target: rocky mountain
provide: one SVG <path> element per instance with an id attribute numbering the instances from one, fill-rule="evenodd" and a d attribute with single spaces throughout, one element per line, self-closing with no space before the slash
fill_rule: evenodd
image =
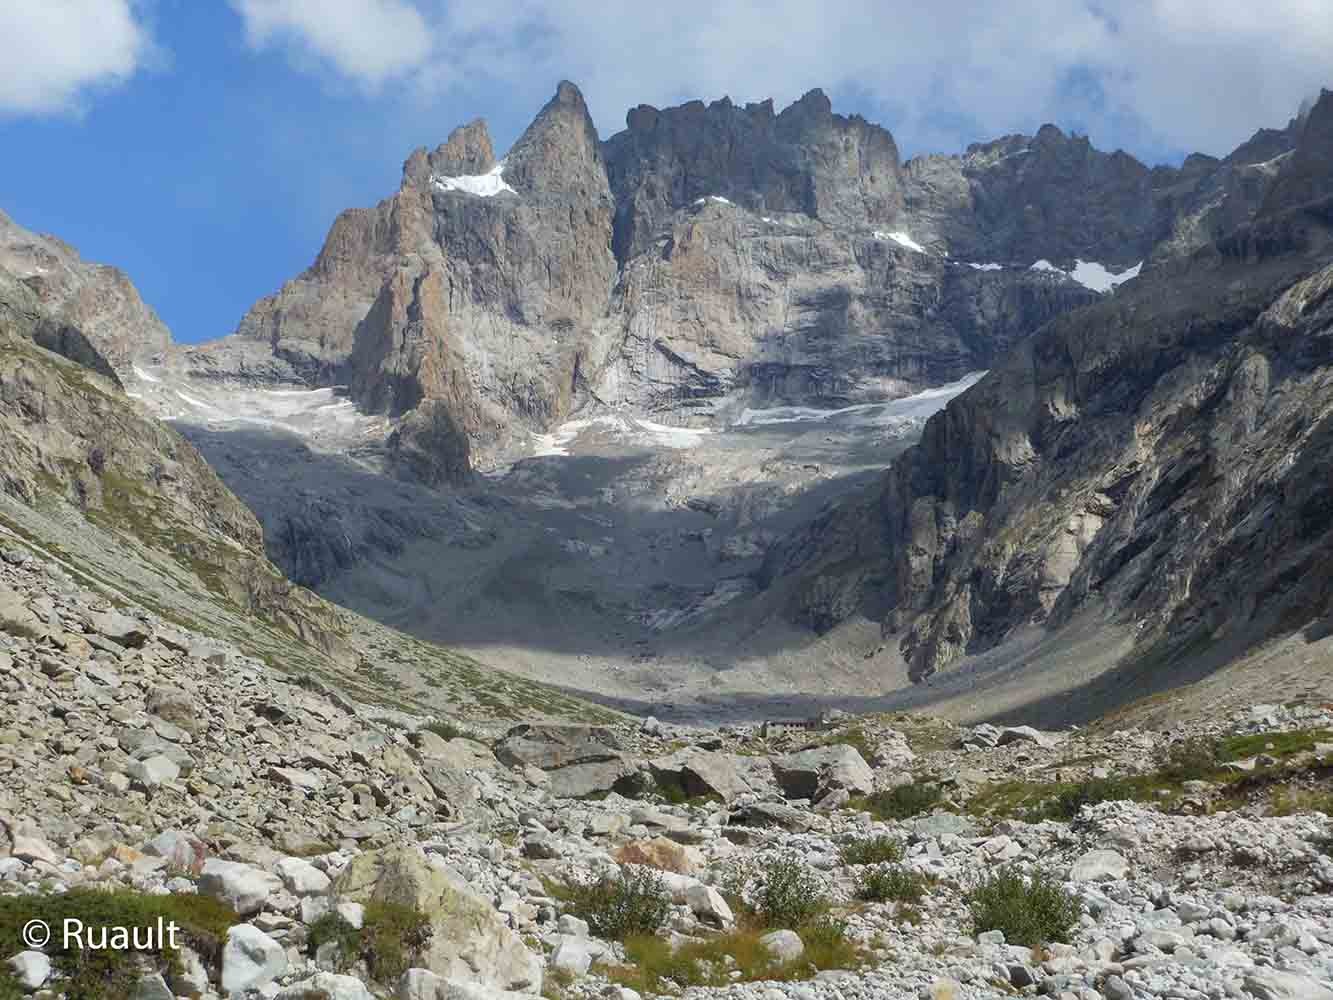
<path id="1" fill-rule="evenodd" d="M 519 703 L 548 704 L 556 715 L 606 715 L 558 692 L 492 673 L 475 661 L 406 637 L 335 606 L 290 581 L 267 559 L 260 523 L 188 441 L 128 396 L 96 339 L 72 324 L 69 302 L 43 300 L 30 283 L 0 268 L 0 545 L 17 559 L 37 557 L 61 568 L 67 579 L 93 591 L 109 609 L 138 606 L 164 624 L 193 631 L 246 655 L 282 665 L 291 677 L 334 679 L 355 697 L 377 704 L 422 705 L 434 701 L 487 714 L 516 710 Z M 131 284 L 114 279 L 123 296 L 80 299 L 108 351 L 120 344 L 147 365 L 141 344 L 158 333 L 121 326 L 125 302 L 140 302 Z M 45 606 L 16 609 L 9 610 L 31 624 L 23 629 L 43 644 L 78 656 L 80 625 Z M 80 275 L 103 275 L 104 269 L 79 263 Z M 130 361 L 128 377 L 138 380 L 137 363 Z M 118 328 L 124 336 L 109 342 L 104 337 Z M 97 313 L 100 302 L 112 315 Z"/>
<path id="2" fill-rule="evenodd" d="M 1083 695 L 1101 706 L 1201 676 L 1280 636 L 1304 635 L 1307 662 L 1317 662 L 1333 627 L 1333 493 L 1333 437 L 1333 163 L 1327 155 L 1333 130 L 1333 94 L 1325 91 L 1280 165 L 1255 218 L 1189 255 L 1162 263 L 1106 301 L 1054 320 L 1016 347 L 978 384 L 927 423 L 920 444 L 906 452 L 870 492 L 821 516 L 804 534 L 770 553 L 764 581 L 784 588 L 803 578 L 789 610 L 820 631 L 867 607 L 882 620 L 888 658 L 900 657 L 914 681 L 1009 644 L 1027 626 L 1073 634 L 1092 616 L 1126 637 L 1126 648 L 1108 658 L 1120 668 Z"/>
<path id="3" fill-rule="evenodd" d="M 1143 489 L 1194 453 L 1177 430 L 1129 448 L 1164 398 L 1156 377 L 1180 364 L 1213 365 L 1294 284 L 1324 264 L 1319 215 L 1304 207 L 1328 179 L 1323 100 L 1281 129 L 1263 129 L 1227 157 L 1189 156 L 1180 167 L 1151 167 L 1053 128 L 902 162 L 891 134 L 861 118 L 838 115 L 818 90 L 785 109 L 723 101 L 631 110 L 625 131 L 599 142 L 577 89 L 565 83 L 511 150 L 499 159 L 483 121 L 459 127 L 442 147 L 414 152 L 391 199 L 339 217 L 313 267 L 252 308 L 231 338 L 170 352 L 132 374 L 130 392 L 182 430 L 262 520 L 269 555 L 293 578 L 367 615 L 541 679 L 552 677 L 633 710 L 743 713 L 772 702 L 811 708 L 863 697 L 946 703 L 967 717 L 996 712 L 1116 667 L 1179 655 L 1152 637 L 1187 631 L 1204 650 L 1197 565 L 1227 533 L 1190 545 L 1169 579 L 1104 604 L 1103 585 L 1122 557 L 1155 581 L 1178 535 L 1130 558 L 1116 538 L 1147 545 L 1126 480 L 1103 483 L 1107 469 L 1137 469 Z M 1260 637 L 1300 633 L 1252 622 L 1245 641 L 1190 660 L 1189 677 L 1260 649 Z M 1245 509 L 1278 471 L 1267 458 L 1232 495 L 1210 497 L 1199 510 Z M 1086 703 L 1043 701 L 1053 719 L 1096 714 L 1137 689 L 1089 690 Z M 895 461 L 931 414 L 990 369 L 905 460 Z M 1003 681 L 1005 665 L 1032 653 L 1050 670 Z M 1300 339 L 1318 335 L 1319 312 L 1297 322 Z M 1182 400 L 1212 390 L 1182 374 Z M 1183 532 L 1185 523 L 1169 505 L 1154 515 Z M 1011 689 L 992 697 L 972 668 Z M 1098 649 L 1070 653 L 1076 632 Z M 812 664 L 830 667 L 812 694 Z"/>
<path id="4" fill-rule="evenodd" d="M 84 262 L 75 250 L 54 236 L 29 233 L 0 211 L 0 272 L 5 272 L 5 281 L 20 281 L 38 302 L 48 337 L 85 337 L 117 374 L 128 375 L 134 358 L 158 356 L 171 345 L 170 333 L 122 271 L 110 266 Z M 13 298 L 13 292 L 6 294 L 7 301 Z"/>

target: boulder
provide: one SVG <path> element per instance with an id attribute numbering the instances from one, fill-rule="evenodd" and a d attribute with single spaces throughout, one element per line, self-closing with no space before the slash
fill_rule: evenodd
<path id="1" fill-rule="evenodd" d="M 126 773 L 129 778 L 144 789 L 153 790 L 168 782 L 175 781 L 181 774 L 181 769 L 177 762 L 165 754 L 156 754 L 143 760 L 133 760 L 126 767 Z"/>
<path id="2" fill-rule="evenodd" d="M 1079 858 L 1072 867 L 1070 879 L 1075 882 L 1118 880 L 1126 878 L 1129 868 L 1128 861 L 1118 852 L 1103 849 L 1090 851 Z"/>
<path id="3" fill-rule="evenodd" d="M 147 856 L 164 858 L 169 869 L 188 872 L 196 875 L 200 873 L 209 853 L 205 844 L 197 837 L 185 831 L 179 830 L 168 830 L 162 832 L 143 846 L 142 852 Z"/>
<path id="4" fill-rule="evenodd" d="M 135 648 L 141 647 L 151 636 L 150 628 L 138 620 L 117 612 L 92 613 L 88 617 L 88 623 L 94 632 L 124 647 Z"/>
<path id="5" fill-rule="evenodd" d="M 1030 726 L 1013 726 L 1003 728 L 998 735 L 997 744 L 1001 746 L 1019 742 L 1031 743 L 1043 747 L 1052 747 L 1060 743 L 1060 737 L 1056 734 L 1042 732 Z"/>
<path id="6" fill-rule="evenodd" d="M 613 732 L 603 727 L 574 725 L 538 724 L 521 724 L 510 729 L 494 747 L 494 755 L 502 763 L 508 766 L 532 765 L 547 771 L 578 764 L 615 760 L 621 758 L 623 748 Z"/>
<path id="7" fill-rule="evenodd" d="M 780 929 L 767 932 L 759 938 L 759 943 L 777 960 L 785 964 L 800 958 L 804 951 L 804 945 L 799 935 L 794 931 L 787 929 Z"/>
<path id="8" fill-rule="evenodd" d="M 775 778 L 786 797 L 797 799 L 817 799 L 830 790 L 841 789 L 852 795 L 867 795 L 874 791 L 874 776 L 870 767 L 855 748 L 846 744 L 832 744 L 773 758 L 771 764 Z"/>
<path id="9" fill-rule="evenodd" d="M 655 837 L 650 839 L 631 841 L 618 849 L 614 854 L 615 859 L 621 863 L 636 864 L 685 875 L 695 875 L 703 865 L 702 858 L 697 850 L 664 837 Z"/>
<path id="10" fill-rule="evenodd" d="M 26 605 L 20 595 L 0 581 L 0 632 L 6 632 L 18 636 L 35 638 L 46 634 L 48 630 L 41 620 Z"/>
<path id="11" fill-rule="evenodd" d="M 276 866 L 277 872 L 288 891 L 299 897 L 324 895 L 329 889 L 331 884 L 330 878 L 308 861 L 299 858 L 289 857 L 279 860 Z"/>
<path id="12" fill-rule="evenodd" d="M 609 760 L 580 763 L 545 771 L 548 781 L 546 786 L 550 794 L 558 798 L 584 798 L 623 790 L 632 794 L 635 779 L 639 771 L 637 763 L 624 755 Z"/>
<path id="13" fill-rule="evenodd" d="M 246 864 L 209 858 L 203 865 L 198 882 L 198 889 L 201 894 L 210 895 L 225 902 L 241 916 L 249 916 L 263 909 L 271 894 L 282 889 L 281 881 L 275 876 L 265 871 Z"/>
<path id="14" fill-rule="evenodd" d="M 288 964 L 285 950 L 282 945 L 251 924 L 237 924 L 229 929 L 223 949 L 222 958 L 221 983 L 224 993 L 234 993 L 258 988 L 270 983 L 285 972 Z"/>
<path id="15" fill-rule="evenodd" d="M 658 785 L 678 788 L 688 798 L 711 796 L 729 803 L 740 796 L 756 791 L 745 776 L 746 758 L 709 751 L 687 750 L 649 761 L 649 768 Z"/>
<path id="16" fill-rule="evenodd" d="M 714 887 L 708 885 L 701 884 L 687 888 L 684 900 L 696 917 L 717 927 L 725 927 L 734 923 L 734 915 L 728 903 Z"/>
<path id="17" fill-rule="evenodd" d="M 474 893 L 463 878 L 441 863 L 431 863 L 421 851 L 408 846 L 365 852 L 353 859 L 333 883 L 332 892 L 338 900 L 364 903 L 382 901 L 413 907 L 429 915 L 432 931 L 429 943 L 414 960 L 421 967 L 444 979 L 471 980 L 503 989 L 540 992 L 543 963 L 501 919 L 490 902 Z"/>
<path id="18" fill-rule="evenodd" d="M 173 687 L 159 686 L 151 689 L 146 704 L 146 711 L 168 722 L 193 735 L 197 735 L 206 728 L 206 723 L 200 719 L 196 713 L 193 698 L 186 692 Z"/>
<path id="19" fill-rule="evenodd" d="M 50 959 L 42 952 L 30 950 L 21 952 L 8 959 L 7 963 L 21 987 L 28 992 L 35 991 L 44 985 L 51 975 L 52 967 Z"/>

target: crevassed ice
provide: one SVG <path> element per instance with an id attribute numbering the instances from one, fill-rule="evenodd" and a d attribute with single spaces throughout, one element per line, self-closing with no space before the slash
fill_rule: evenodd
<path id="1" fill-rule="evenodd" d="M 480 197 L 491 197 L 504 192 L 517 193 L 503 179 L 502 173 L 506 162 L 502 160 L 486 173 L 478 175 L 448 176 L 433 175 L 431 181 L 434 186 L 446 191 L 460 191 Z"/>
<path id="2" fill-rule="evenodd" d="M 885 232 L 881 231 L 874 231 L 872 235 L 877 240 L 891 240 L 908 249 L 923 254 L 929 253 L 925 248 L 912 239 L 910 235 L 902 231 Z"/>

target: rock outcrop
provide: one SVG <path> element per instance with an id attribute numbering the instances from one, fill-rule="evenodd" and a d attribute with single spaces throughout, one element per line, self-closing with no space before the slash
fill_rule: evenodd
<path id="1" fill-rule="evenodd" d="M 1270 201 L 1256 219 L 1182 260 L 1164 264 L 1108 301 L 1054 321 L 1015 348 L 987 377 L 928 422 L 920 443 L 899 460 L 870 495 L 822 516 L 809 531 L 770 556 L 768 581 L 802 571 L 806 581 L 791 610 L 814 627 L 827 628 L 867 603 L 883 609 L 884 627 L 917 680 L 1003 642 L 1025 623 L 1059 627 L 1090 607 L 1134 628 L 1134 658 L 1152 675 L 1188 651 L 1197 671 L 1214 649 L 1218 664 L 1262 639 L 1324 624 L 1333 613 L 1329 456 L 1333 438 L 1333 338 L 1333 172 L 1310 188 L 1309 164 L 1319 162 L 1333 118 L 1333 94 L 1325 92 L 1272 187 Z"/>
<path id="2" fill-rule="evenodd" d="M 24 230 L 0 210 L 0 273 L 6 272 L 32 292 L 45 319 L 44 345 L 63 354 L 62 341 L 85 339 L 117 374 L 126 375 L 134 359 L 158 355 L 171 345 L 171 334 L 150 307 L 144 303 L 128 277 L 117 268 L 85 262 L 74 249 L 53 236 L 40 235 Z M 73 351 L 86 352 L 86 347 L 73 347 Z"/>

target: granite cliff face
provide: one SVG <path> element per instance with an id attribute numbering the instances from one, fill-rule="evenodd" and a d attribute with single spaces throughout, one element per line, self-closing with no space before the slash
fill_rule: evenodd
<path id="1" fill-rule="evenodd" d="M 1333 173 L 1326 155 L 1333 130 L 1333 94 L 1325 92 L 1283 158 L 1257 217 L 1188 255 L 1165 262 L 1103 303 L 1054 320 L 1014 348 L 990 374 L 927 424 L 920 443 L 900 458 L 872 491 L 827 512 L 805 532 L 770 554 L 764 576 L 769 585 L 800 575 L 788 613 L 823 631 L 865 608 L 881 618 L 889 652 L 901 656 L 916 681 L 1001 645 L 1031 623 L 1055 632 L 1088 611 L 1133 630 L 1132 661 L 1161 675 L 1177 659 L 1225 662 L 1265 640 L 1307 629 L 1311 642 L 1325 634 L 1333 617 L 1333 266 Z"/>

